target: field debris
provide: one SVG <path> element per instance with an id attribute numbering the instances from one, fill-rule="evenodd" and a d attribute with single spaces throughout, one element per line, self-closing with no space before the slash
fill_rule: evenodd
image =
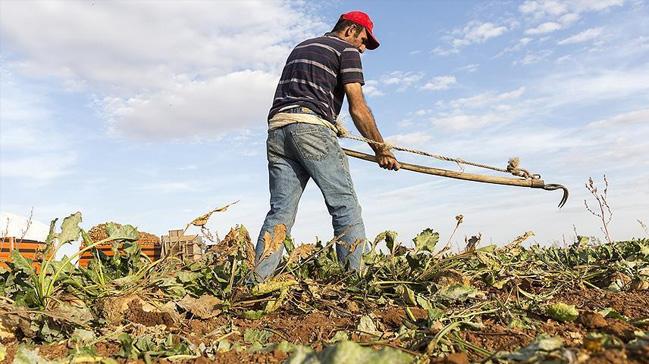
<path id="1" fill-rule="evenodd" d="M 15 252 L 6 269 L 0 268 L 0 362 L 23 363 L 162 361 L 239 363 L 243 362 L 272 363 L 477 363 L 646 363 L 649 356 L 649 240 L 643 239 L 597 244 L 583 238 L 566 247 L 523 245 L 530 232 L 503 246 L 481 244 L 479 238 L 467 242 L 466 250 L 454 253 L 439 245 L 439 233 L 427 228 L 405 245 L 394 231 L 381 232 L 367 247 L 362 272 L 348 272 L 339 266 L 333 242 L 295 245 L 281 225 L 265 238 L 268 246 L 284 246 L 286 253 L 274 276 L 259 284 L 249 284 L 254 265 L 254 249 L 246 228 L 238 225 L 196 261 L 184 261 L 171 256 L 154 262 L 144 256 L 136 242 L 139 233 L 132 225 L 105 225 L 105 235 L 91 237 L 81 226 L 80 212 L 65 219 L 59 228 L 54 220 L 47 248 L 53 250 L 79 239 L 90 252 L 99 244 L 114 244 L 122 253 L 111 256 L 95 253 L 86 268 L 72 264 L 79 254 L 59 261 L 47 257 L 33 263 Z"/>

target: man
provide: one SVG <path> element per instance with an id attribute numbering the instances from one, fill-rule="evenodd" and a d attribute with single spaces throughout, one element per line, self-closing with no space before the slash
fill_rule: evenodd
<path id="1" fill-rule="evenodd" d="M 365 242 L 365 231 L 359 203 L 353 187 L 347 159 L 338 143 L 336 136 L 336 120 L 341 109 L 344 96 L 347 95 L 350 113 L 356 127 L 364 137 L 381 142 L 383 139 L 362 93 L 364 81 L 360 55 L 366 49 L 374 50 L 380 45 L 373 33 L 373 24 L 368 15 L 358 10 L 341 15 L 332 31 L 323 36 L 307 40 L 296 46 L 289 56 L 278 84 L 269 116 L 269 128 L 267 144 L 270 196 L 270 209 L 263 224 L 257 243 L 254 277 L 255 281 L 263 281 L 273 273 L 280 261 L 283 247 L 272 239 L 273 234 L 282 234 L 284 226 L 288 235 L 295 219 L 299 200 L 309 179 L 313 179 L 320 189 L 332 219 L 334 234 L 337 239 L 336 252 L 341 264 L 352 270 L 359 270 Z M 370 144 L 374 151 L 379 165 L 384 169 L 397 170 L 401 167 L 389 149 Z"/>

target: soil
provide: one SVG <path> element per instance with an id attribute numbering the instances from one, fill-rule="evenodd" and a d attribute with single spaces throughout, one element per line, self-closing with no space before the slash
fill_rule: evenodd
<path id="1" fill-rule="evenodd" d="M 464 330 L 459 334 L 463 339 L 471 343 L 491 351 L 510 350 L 517 348 L 526 346 L 534 340 L 535 335 L 516 329 L 511 329 L 507 327 L 490 320 L 484 320 L 483 323 L 485 325 L 484 329 L 477 331 Z"/>
<path id="2" fill-rule="evenodd" d="M 393 329 L 398 329 L 401 325 L 404 320 L 405 320 L 406 316 L 405 310 L 401 307 L 391 307 L 384 310 L 374 312 L 381 319 L 384 324 Z"/>
<path id="3" fill-rule="evenodd" d="M 204 363 L 214 363 L 212 362 L 227 364 L 254 363 L 260 364 L 265 363 L 272 364 L 281 363 L 288 358 L 287 354 L 283 352 L 275 350 L 268 353 L 257 353 L 237 352 L 233 350 L 228 352 L 218 353 L 213 361 L 209 360 L 205 360 Z"/>
<path id="4" fill-rule="evenodd" d="M 274 334 L 281 337 L 273 339 L 281 341 L 284 340 L 297 344 L 315 344 L 314 349 L 319 350 L 322 346 L 322 341 L 327 341 L 333 338 L 337 331 L 349 331 L 355 328 L 354 321 L 346 317 L 339 317 L 319 311 L 315 311 L 304 316 L 291 316 L 287 317 L 281 314 L 270 315 L 264 322 L 264 326 L 282 334 L 282 335 Z"/>
<path id="5" fill-rule="evenodd" d="M 607 321 L 601 314 L 592 312 L 581 312 L 579 318 L 580 323 L 585 327 L 589 329 L 597 329 L 602 328 L 607 326 Z"/>
<path id="6" fill-rule="evenodd" d="M 68 347 L 64 342 L 63 344 L 56 344 L 44 345 L 39 347 L 39 354 L 43 357 L 47 359 L 53 359 L 66 356 L 68 353 Z"/>
<path id="7" fill-rule="evenodd" d="M 291 343 L 307 345 L 318 351 L 323 349 L 339 330 L 347 332 L 353 340 L 366 342 L 376 338 L 354 332 L 361 314 L 365 313 L 375 317 L 379 326 L 387 331 L 397 331 L 401 325 L 413 324 L 404 307 L 390 306 L 372 309 L 360 302 L 348 301 L 306 313 L 297 310 L 289 311 L 281 309 L 256 321 L 222 314 L 205 320 L 191 317 L 181 320 L 167 312 L 144 307 L 141 300 L 131 298 L 113 302 L 109 306 L 116 309 L 123 322 L 129 321 L 144 326 L 165 325 L 167 330 L 179 333 L 193 343 L 209 342 L 223 335 L 232 324 L 241 333 L 228 336 L 230 342 L 241 342 L 246 329 L 262 329 L 273 333 L 268 342 L 280 342 L 285 340 Z M 628 292 L 614 293 L 598 290 L 585 290 L 574 292 L 561 292 L 551 302 L 562 302 L 576 305 L 581 312 L 577 321 L 563 323 L 548 319 L 539 323 L 538 330 L 509 328 L 505 323 L 496 319 L 482 319 L 484 327 L 480 330 L 463 329 L 459 333 L 460 337 L 470 343 L 493 352 L 502 350 L 511 351 L 528 345 L 542 332 L 562 338 L 567 347 L 583 348 L 584 338 L 591 332 L 601 332 L 616 336 L 626 343 L 635 338 L 633 332 L 638 328 L 622 320 L 604 317 L 595 311 L 610 307 L 631 318 L 649 317 L 649 299 L 640 292 Z M 188 361 L 194 363 L 282 363 L 288 354 L 278 351 L 252 353 L 231 351 L 217 354 L 214 359 L 199 358 Z M 624 348 L 611 348 L 589 354 L 588 363 L 649 363 L 649 347 L 631 352 Z M 450 354 L 443 358 L 431 358 L 431 363 L 463 364 L 484 359 L 470 352 Z M 49 359 L 65 357 L 69 352 L 65 344 L 40 345 L 39 351 L 42 356 Z M 119 342 L 99 342 L 94 346 L 99 356 L 114 357 L 120 350 Z M 428 317 L 426 310 L 410 306 L 410 311 L 420 327 Z M 6 362 L 12 362 L 17 347 L 16 343 L 5 343 L 7 350 Z M 405 344 L 397 340 L 390 341 L 389 336 L 383 339 L 396 346 Z"/>
<path id="8" fill-rule="evenodd" d="M 142 302 L 138 300 L 133 300 L 128 304 L 128 309 L 125 314 L 125 318 L 129 321 L 147 326 L 165 325 L 172 328 L 176 323 L 171 313 L 160 311 L 148 311 L 144 310 Z"/>
<path id="9" fill-rule="evenodd" d="M 607 319 L 608 326 L 604 327 L 604 331 L 609 334 L 614 335 L 622 339 L 626 342 L 634 339 L 634 332 L 636 329 L 631 325 L 621 320 L 617 319 Z"/>
<path id="10" fill-rule="evenodd" d="M 588 290 L 570 291 L 563 292 L 556 296 L 553 301 L 560 301 L 565 303 L 574 305 L 580 310 L 598 311 L 608 307 L 610 307 L 624 315 L 632 318 L 649 317 L 649 292 L 645 291 L 619 292 L 612 292 L 604 290 L 592 289 L 586 289 Z"/>
<path id="11" fill-rule="evenodd" d="M 430 364 L 467 364 L 469 363 L 469 359 L 466 353 L 452 353 L 454 354 L 450 354 L 443 358 L 437 358 L 431 359 L 431 360 Z"/>

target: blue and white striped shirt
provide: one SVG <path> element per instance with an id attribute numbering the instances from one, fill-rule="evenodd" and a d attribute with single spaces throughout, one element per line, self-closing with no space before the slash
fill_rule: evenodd
<path id="1" fill-rule="evenodd" d="M 341 109 L 345 93 L 343 85 L 347 83 L 364 83 L 360 53 L 354 46 L 330 33 L 323 36 L 307 40 L 297 45 L 289 55 L 276 90 L 273 103 L 268 116 L 268 120 L 283 108 L 293 105 L 299 105 L 310 109 L 326 120 L 334 123 Z"/>

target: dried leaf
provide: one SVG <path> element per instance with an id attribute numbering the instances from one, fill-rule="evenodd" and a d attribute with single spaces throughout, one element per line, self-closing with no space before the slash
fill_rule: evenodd
<path id="1" fill-rule="evenodd" d="M 202 319 L 207 319 L 218 316 L 222 311 L 216 308 L 222 303 L 222 300 L 211 295 L 205 294 L 197 298 L 195 298 L 188 295 L 176 303 L 181 307 L 195 316 Z"/>
<path id="2" fill-rule="evenodd" d="M 283 224 L 279 224 L 274 226 L 272 238 L 268 231 L 264 232 L 264 249 L 260 258 L 260 260 L 263 260 L 274 253 L 279 250 L 282 244 L 286 237 L 286 226 Z"/>
<path id="3" fill-rule="evenodd" d="M 361 331 L 363 333 L 379 336 L 381 335 L 381 333 L 377 328 L 372 318 L 367 315 L 363 315 L 360 319 L 360 321 L 357 327 L 357 330 Z"/>
<path id="4" fill-rule="evenodd" d="M 194 219 L 190 224 L 191 225 L 198 227 L 202 227 L 208 223 L 209 219 L 213 213 L 217 212 L 221 212 L 225 211 L 231 206 L 240 201 L 236 201 L 227 205 L 210 211 Z"/>
<path id="5" fill-rule="evenodd" d="M 297 262 L 302 258 L 310 256 L 315 250 L 316 246 L 313 244 L 302 244 L 295 248 L 290 254 L 286 265 L 290 265 L 293 263 Z"/>

